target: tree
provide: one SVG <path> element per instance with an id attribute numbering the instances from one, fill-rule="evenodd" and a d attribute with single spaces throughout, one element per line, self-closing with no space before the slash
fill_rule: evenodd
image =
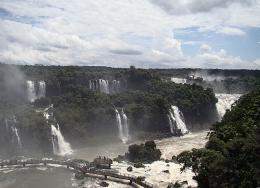
<path id="1" fill-rule="evenodd" d="M 232 108 L 232 110 L 227 112 L 220 123 L 216 123 L 210 135 L 209 140 L 204 149 L 195 149 L 181 153 L 177 158 L 178 161 L 183 164 L 182 171 L 190 166 L 195 174 L 194 179 L 198 182 L 198 186 L 203 188 L 212 187 L 226 187 L 237 188 L 235 187 L 252 188 L 260 186 L 260 132 L 260 89 L 256 89 L 256 90 L 247 95 L 243 96 Z"/>

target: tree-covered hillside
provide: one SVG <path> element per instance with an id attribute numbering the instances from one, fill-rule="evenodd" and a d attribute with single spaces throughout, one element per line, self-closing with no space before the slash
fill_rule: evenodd
<path id="1" fill-rule="evenodd" d="M 96 139 L 100 136 L 106 136 L 111 140 L 118 140 L 118 131 L 116 115 L 116 110 L 123 111 L 128 116 L 129 131 L 132 138 L 141 137 L 148 135 L 153 135 L 164 136 L 173 135 L 170 130 L 169 111 L 172 105 L 177 106 L 183 114 L 189 130 L 197 129 L 199 125 L 205 124 L 209 126 L 217 120 L 216 105 L 217 100 L 212 89 L 196 84 L 176 84 L 165 79 L 165 74 L 159 70 L 140 69 L 133 67 L 126 69 L 103 67 L 56 66 L 43 66 L 39 65 L 31 66 L 26 65 L 24 66 L 0 64 L 0 88 L 2 92 L 0 93 L 1 127 L 6 126 L 5 119 L 15 115 L 19 124 L 18 129 L 24 136 L 23 140 L 28 140 L 28 133 L 32 133 L 34 138 L 45 138 L 45 140 L 37 141 L 32 141 L 44 146 L 43 148 L 49 147 L 51 138 L 47 136 L 51 132 L 49 124 L 47 125 L 42 112 L 36 112 L 46 108 L 53 104 L 53 110 L 54 116 L 67 140 L 73 144 L 85 142 L 89 139 Z M 44 82 L 44 95 L 37 97 L 32 100 L 28 100 L 30 89 L 28 84 L 34 84 L 35 93 L 39 96 L 39 87 L 41 82 Z M 183 74 L 188 74 L 189 69 L 184 69 L 182 70 L 167 70 Z M 254 78 L 256 74 L 254 70 L 251 74 Z M 246 76 L 251 75 L 247 71 Z M 38 124 L 41 128 L 37 129 Z"/>
<path id="2" fill-rule="evenodd" d="M 192 169 L 195 174 L 195 180 L 197 180 L 199 187 L 227 187 L 234 188 L 238 187 L 251 188 L 259 187 L 260 183 L 260 89 L 256 89 L 256 90 L 247 95 L 243 96 L 232 108 L 232 110 L 227 112 L 220 123 L 215 124 L 210 134 L 208 143 L 204 149 L 194 149 L 191 151 L 184 152 L 178 156 L 178 161 L 185 164 L 183 168 L 192 167 Z"/>

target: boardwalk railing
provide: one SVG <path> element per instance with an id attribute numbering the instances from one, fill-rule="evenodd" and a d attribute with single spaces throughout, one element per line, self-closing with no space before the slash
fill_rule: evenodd
<path id="1" fill-rule="evenodd" d="M 8 160 L 0 161 L 0 167 L 2 168 L 6 166 L 21 166 L 25 167 L 27 165 L 39 165 L 41 164 L 46 166 L 48 164 L 53 164 L 57 165 L 66 166 L 67 168 L 71 168 L 86 175 L 87 174 L 98 175 L 104 177 L 106 180 L 108 176 L 109 177 L 130 181 L 129 185 L 130 184 L 135 183 L 143 187 L 148 188 L 153 188 L 152 184 L 144 180 L 141 180 L 141 178 L 133 175 L 117 173 L 109 172 L 111 171 L 98 170 L 92 167 L 82 163 L 78 163 L 73 160 L 65 160 L 45 159 L 28 159 L 24 160 Z"/>

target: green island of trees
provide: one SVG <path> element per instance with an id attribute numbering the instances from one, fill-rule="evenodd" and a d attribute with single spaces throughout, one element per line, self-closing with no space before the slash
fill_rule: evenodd
<path id="1" fill-rule="evenodd" d="M 121 161 L 124 160 L 135 163 L 134 166 L 138 168 L 140 167 L 144 167 L 143 164 L 144 163 L 151 163 L 155 161 L 160 160 L 161 155 L 161 151 L 160 150 L 156 148 L 156 145 L 154 141 L 147 141 L 143 144 L 134 144 L 129 146 L 128 148 L 128 152 L 126 152 L 124 156 L 119 155 L 115 160 Z"/>

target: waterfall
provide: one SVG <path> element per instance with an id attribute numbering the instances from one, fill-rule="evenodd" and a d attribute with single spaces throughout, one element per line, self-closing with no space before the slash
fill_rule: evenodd
<path id="1" fill-rule="evenodd" d="M 114 94 L 119 92 L 120 90 L 120 81 L 115 80 L 111 81 L 106 80 L 102 79 L 97 79 L 99 80 L 89 80 L 89 89 L 93 91 L 99 91 L 106 94 L 110 94 L 110 93 Z"/>
<path id="2" fill-rule="evenodd" d="M 173 131 L 180 130 L 181 134 L 187 134 L 189 132 L 186 126 L 183 115 L 182 114 L 182 113 L 177 106 L 171 106 L 171 110 L 170 108 L 168 117 L 170 126 L 171 133 L 177 133 Z"/>
<path id="3" fill-rule="evenodd" d="M 178 84 L 184 84 L 188 81 L 184 78 L 181 78 L 171 77 L 171 81 Z"/>
<path id="4" fill-rule="evenodd" d="M 53 149 L 53 153 L 56 155 L 64 156 L 65 155 L 69 155 L 73 153 L 73 151 L 70 145 L 71 144 L 67 142 L 61 132 L 59 124 L 56 121 L 55 117 L 53 116 L 53 112 L 50 112 L 51 109 L 53 109 L 53 105 L 49 106 L 51 107 L 46 108 L 43 112 L 43 114 L 46 120 L 47 124 L 49 124 L 50 117 L 52 121 L 51 125 L 51 137 Z M 56 122 L 54 126 L 53 122 Z"/>
<path id="5" fill-rule="evenodd" d="M 123 140 L 123 129 L 122 122 L 120 114 L 117 109 L 115 109 L 116 117 L 117 124 L 119 132 L 119 136 L 120 140 Z"/>
<path id="6" fill-rule="evenodd" d="M 231 109 L 232 104 L 233 104 L 238 100 L 241 95 L 242 94 L 225 94 L 221 93 L 223 94 L 217 93 L 219 94 L 215 94 L 216 98 L 217 96 L 218 102 L 216 105 L 219 120 L 221 120 L 224 115 L 226 112 L 226 110 Z"/>
<path id="7" fill-rule="evenodd" d="M 126 143 L 129 139 L 130 138 L 129 133 L 129 127 L 127 115 L 124 112 L 122 107 L 121 113 L 116 109 L 115 108 L 116 118 L 117 124 L 119 132 L 119 139 L 124 143 Z"/>
<path id="8" fill-rule="evenodd" d="M 54 154 L 56 155 L 60 155 L 62 156 L 72 154 L 72 150 L 70 144 L 67 142 L 65 140 L 60 130 L 60 128 L 58 124 L 55 126 L 56 125 L 51 125 L 52 140 L 53 150 Z"/>
<path id="9" fill-rule="evenodd" d="M 90 90 L 94 90 L 93 83 L 92 85 L 92 80 L 89 80 L 89 88 Z"/>
<path id="10" fill-rule="evenodd" d="M 38 94 L 37 98 L 40 98 L 45 97 L 46 93 L 46 85 L 45 81 L 40 81 L 38 82 L 39 86 Z"/>
<path id="11" fill-rule="evenodd" d="M 99 86 L 100 92 L 107 93 L 105 94 L 109 94 L 109 85 L 108 80 L 99 79 Z"/>
<path id="12" fill-rule="evenodd" d="M 122 114 L 122 123 L 123 127 L 124 135 L 126 139 L 127 142 L 129 138 L 129 132 L 128 119 L 126 114 L 124 112 L 122 107 L 121 116 Z"/>
<path id="13" fill-rule="evenodd" d="M 29 80 L 28 79 L 26 83 L 27 83 L 28 98 L 28 99 L 30 102 L 34 102 L 37 98 L 36 96 L 35 83 L 33 81 Z"/>
<path id="14" fill-rule="evenodd" d="M 22 145 L 20 137 L 18 131 L 16 127 L 11 127 L 11 129 L 13 133 L 14 136 L 19 148 L 21 149 L 22 147 Z"/>
<path id="15" fill-rule="evenodd" d="M 30 102 L 34 102 L 37 99 L 41 99 L 39 98 L 45 97 L 46 93 L 46 85 L 45 81 L 39 81 L 38 84 L 35 85 L 35 81 L 27 80 L 27 85 L 28 99 Z M 38 86 L 38 88 L 36 89 L 36 87 L 34 86 Z M 37 93 L 36 90 L 39 91 Z"/>
<path id="16" fill-rule="evenodd" d="M 112 85 L 110 89 L 112 94 L 113 93 L 116 94 L 114 93 L 119 93 L 120 89 L 120 81 L 116 80 L 113 80 L 112 83 Z"/>
<path id="17" fill-rule="evenodd" d="M 17 116 L 13 115 L 12 119 L 5 119 L 5 126 L 7 133 L 8 137 L 11 138 L 11 143 L 17 147 L 17 148 L 22 149 L 22 144 L 20 136 L 16 125 L 17 125 L 17 122 L 16 117 Z"/>
<path id="18" fill-rule="evenodd" d="M 169 117 L 168 118 L 170 126 L 170 130 L 173 135 L 175 132 L 175 127 L 174 122 L 175 124 L 175 119 L 173 115 L 174 114 L 170 112 L 172 111 L 168 112 L 171 114 L 167 116 Z"/>

